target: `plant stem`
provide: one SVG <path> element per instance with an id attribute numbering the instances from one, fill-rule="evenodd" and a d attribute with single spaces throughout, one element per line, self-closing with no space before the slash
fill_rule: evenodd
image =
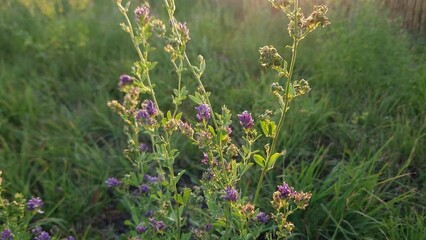
<path id="1" fill-rule="evenodd" d="M 267 158 L 265 162 L 265 165 L 262 170 L 258 183 L 254 199 L 254 204 L 256 205 L 260 192 L 263 182 L 265 176 L 268 169 L 270 158 L 274 152 L 286 115 L 287 110 L 290 102 L 289 96 L 290 90 L 290 86 L 295 65 L 297 55 L 297 51 L 299 40 L 300 40 L 297 35 L 298 29 L 297 15 L 298 7 L 298 0 L 296 0 L 294 4 L 294 28 L 295 36 L 293 36 L 292 55 L 290 64 L 289 71 L 287 78 L 285 92 L 284 105 L 281 110 L 281 114 L 277 128 L 276 134 L 272 140 L 271 146 L 267 154 Z"/>
<path id="2" fill-rule="evenodd" d="M 226 220 L 226 225 L 225 236 L 225 240 L 229 239 L 229 234 L 231 222 L 231 203 L 227 203 L 225 214 Z"/>

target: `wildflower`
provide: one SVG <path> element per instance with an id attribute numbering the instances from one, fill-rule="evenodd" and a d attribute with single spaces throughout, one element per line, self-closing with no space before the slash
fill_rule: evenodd
<path id="1" fill-rule="evenodd" d="M 6 230 L 2 231 L 0 240 L 13 240 L 13 238 L 12 231 L 9 229 L 4 229 Z"/>
<path id="2" fill-rule="evenodd" d="M 185 43 L 189 41 L 190 40 L 189 33 L 189 29 L 186 24 L 186 22 L 182 23 L 178 22 L 176 25 L 176 27 L 181 36 L 181 39 L 183 43 Z"/>
<path id="3" fill-rule="evenodd" d="M 149 125 L 153 125 L 154 124 L 154 120 L 151 117 L 147 110 L 139 110 L 136 114 L 136 120 Z"/>
<path id="4" fill-rule="evenodd" d="M 207 153 L 203 153 L 203 158 L 201 162 L 206 165 L 208 165 L 209 161 L 209 158 Z"/>
<path id="5" fill-rule="evenodd" d="M 201 104 L 197 107 L 194 108 L 197 110 L 197 114 L 196 116 L 199 121 L 207 120 L 210 119 L 211 115 L 211 113 L 209 105 L 205 104 Z"/>
<path id="6" fill-rule="evenodd" d="M 254 121 L 250 113 L 246 111 L 245 111 L 238 115 L 240 122 L 241 126 L 242 125 L 244 129 L 249 129 L 253 127 L 254 123 Z"/>
<path id="7" fill-rule="evenodd" d="M 310 192 L 304 193 L 306 192 L 301 191 L 299 192 L 295 192 L 293 195 L 293 199 L 296 205 L 301 209 L 305 209 L 309 204 L 309 200 L 311 199 L 312 195 Z"/>
<path id="8" fill-rule="evenodd" d="M 145 231 L 146 233 L 147 228 L 141 224 L 140 224 L 136 226 L 136 232 L 140 234 L 144 233 Z"/>
<path id="9" fill-rule="evenodd" d="M 180 121 L 179 124 L 179 131 L 184 135 L 190 138 L 192 138 L 194 133 L 194 131 L 189 123 L 186 123 L 182 121 Z"/>
<path id="10" fill-rule="evenodd" d="M 146 112 L 151 116 L 156 116 L 158 114 L 158 110 L 154 102 L 150 100 L 145 100 L 143 104 L 144 107 L 145 105 Z"/>
<path id="11" fill-rule="evenodd" d="M 213 136 L 212 135 L 209 131 L 199 131 L 201 132 L 197 132 L 195 138 L 200 148 L 203 148 L 211 144 Z"/>
<path id="12" fill-rule="evenodd" d="M 113 177 L 109 177 L 105 182 L 108 187 L 117 187 L 121 184 L 120 180 L 117 180 L 119 179 Z"/>
<path id="13" fill-rule="evenodd" d="M 132 77 L 126 74 L 124 74 L 120 76 L 119 86 L 120 84 L 120 86 L 131 85 L 129 84 L 133 83 L 133 79 L 131 78 Z"/>
<path id="14" fill-rule="evenodd" d="M 38 235 L 42 232 L 42 228 L 39 226 L 35 227 L 34 230 L 33 228 L 31 232 L 33 233 L 31 234 Z"/>
<path id="15" fill-rule="evenodd" d="M 36 210 L 37 210 L 38 213 L 43 213 L 43 211 L 41 211 L 41 208 L 43 205 L 44 204 L 41 198 L 37 197 L 32 197 L 27 203 L 27 209 L 31 211 Z"/>
<path id="16" fill-rule="evenodd" d="M 328 7 L 325 5 L 314 5 L 314 10 L 308 18 L 302 20 L 302 26 L 308 30 L 306 31 L 312 31 L 319 26 L 323 26 L 324 27 L 330 24 L 330 23 L 329 19 L 324 15 L 328 12 Z"/>
<path id="17" fill-rule="evenodd" d="M 139 146 L 139 151 L 142 152 L 147 152 L 149 149 L 148 145 L 144 143 L 141 143 Z"/>
<path id="18" fill-rule="evenodd" d="M 138 7 L 134 10 L 135 17 L 138 22 L 142 25 L 144 25 L 148 23 L 150 18 L 150 10 L 149 5 L 150 4 L 146 3 L 142 6 Z"/>
<path id="19" fill-rule="evenodd" d="M 259 212 L 256 216 L 256 221 L 257 221 L 264 224 L 268 222 L 269 218 L 269 216 L 263 212 Z"/>
<path id="20" fill-rule="evenodd" d="M 153 176 L 151 176 L 147 174 L 144 176 L 144 180 L 151 184 L 157 183 L 159 181 L 159 177 Z"/>
<path id="21" fill-rule="evenodd" d="M 39 236 L 34 239 L 36 240 L 50 240 L 51 238 L 48 232 L 42 231 Z"/>
<path id="22" fill-rule="evenodd" d="M 278 190 L 277 190 L 280 194 L 280 198 L 282 199 L 286 198 L 295 193 L 294 189 L 287 184 L 288 183 L 283 182 L 283 185 L 276 186 L 278 187 Z"/>
<path id="23" fill-rule="evenodd" d="M 234 187 L 230 187 L 228 186 L 225 190 L 225 195 L 222 196 L 223 199 L 227 201 L 233 202 L 237 202 L 236 201 L 238 197 L 238 194 L 235 188 Z"/>
<path id="24" fill-rule="evenodd" d="M 212 224 L 209 223 L 204 225 L 204 230 L 206 231 L 210 231 L 212 228 Z"/>
<path id="25" fill-rule="evenodd" d="M 281 66 L 283 59 L 279 54 L 277 50 L 271 45 L 267 46 L 265 46 L 260 48 L 259 50 L 260 56 L 259 60 L 261 64 L 261 66 L 266 67 L 268 67 Z"/>
<path id="26" fill-rule="evenodd" d="M 142 184 L 139 188 L 140 192 L 143 193 L 148 193 L 150 189 L 149 189 L 148 185 L 144 184 Z"/>
<path id="27" fill-rule="evenodd" d="M 156 230 L 154 231 L 160 232 L 164 230 L 165 230 L 166 226 L 163 221 L 158 221 L 153 218 L 150 218 L 149 220 L 151 224 L 151 226 Z"/>

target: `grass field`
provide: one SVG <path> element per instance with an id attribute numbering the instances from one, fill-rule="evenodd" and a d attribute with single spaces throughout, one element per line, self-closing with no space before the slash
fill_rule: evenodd
<path id="1" fill-rule="evenodd" d="M 398 23 L 386 19 L 386 12 L 367 0 L 359 1 L 346 11 L 337 1 L 331 1 L 330 26 L 316 32 L 302 44 L 295 74 L 309 80 L 312 90 L 308 96 L 294 101 L 279 146 L 286 149 L 288 154 L 284 162 L 280 163 L 266 181 L 264 188 L 273 192 L 281 177 L 297 188 L 313 192 L 309 209 L 295 215 L 293 220 L 297 229 L 295 239 L 426 239 L 426 36 L 419 34 L 415 38 L 401 30 Z M 105 105 L 109 100 L 119 98 L 117 87 L 118 76 L 129 69 L 136 56 L 126 35 L 118 25 L 122 20 L 113 1 L 98 0 L 76 1 L 55 1 L 57 6 L 49 10 L 45 1 L 6 1 L 0 8 L 0 168 L 3 172 L 5 197 L 21 191 L 26 197 L 39 196 L 45 200 L 46 213 L 34 221 L 45 226 L 56 225 L 61 233 L 75 235 L 79 239 L 119 239 L 124 227 L 121 223 L 127 216 L 125 210 L 115 208 L 115 200 L 103 183 L 108 176 L 122 174 L 131 167 L 122 154 L 126 141 L 121 120 Z M 267 93 L 273 75 L 261 69 L 258 62 L 258 47 L 272 43 L 285 52 L 281 39 L 286 35 L 286 23 L 284 18 L 272 11 L 267 1 L 208 1 L 178 0 L 178 17 L 187 22 L 191 33 L 189 51 L 194 57 L 202 53 L 207 63 L 205 78 L 206 88 L 212 92 L 212 105 L 218 109 L 225 104 L 235 112 L 249 109 L 259 113 L 273 102 Z M 161 106 L 167 107 L 173 86 L 168 83 L 173 77 L 168 58 L 161 50 L 154 57 L 165 67 L 157 67 L 153 74 Z M 201 154 L 188 144 L 180 156 L 179 167 L 187 169 L 189 181 L 195 181 L 202 171 L 194 164 Z M 161 10 L 161 3 L 152 1 L 153 9 Z"/>

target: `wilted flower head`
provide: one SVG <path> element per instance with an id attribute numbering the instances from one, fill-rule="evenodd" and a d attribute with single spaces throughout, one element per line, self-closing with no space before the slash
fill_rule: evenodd
<path id="1" fill-rule="evenodd" d="M 234 187 L 232 187 L 228 186 L 225 190 L 225 194 L 222 197 L 224 200 L 232 202 L 236 202 L 236 201 L 238 198 L 238 193 Z"/>
<path id="2" fill-rule="evenodd" d="M 39 236 L 34 239 L 36 240 L 50 240 L 51 238 L 48 232 L 42 231 Z"/>
<path id="3" fill-rule="evenodd" d="M 203 158 L 201 162 L 206 165 L 210 164 L 209 163 L 209 158 L 207 153 L 203 153 Z"/>
<path id="4" fill-rule="evenodd" d="M 275 47 L 274 47 L 271 45 L 262 47 L 259 49 L 260 57 L 259 59 L 261 66 L 266 67 L 281 66 L 283 59 L 279 54 Z"/>
<path id="5" fill-rule="evenodd" d="M 194 131 L 190 124 L 188 123 L 182 122 L 184 121 L 179 121 L 179 131 L 184 135 L 191 138 L 193 137 Z"/>
<path id="6" fill-rule="evenodd" d="M 326 26 L 330 23 L 329 19 L 324 15 L 328 12 L 328 7 L 325 5 L 314 5 L 314 10 L 308 18 L 302 20 L 302 25 L 307 31 L 311 31 L 318 27 L 319 26 Z"/>
<path id="7" fill-rule="evenodd" d="M 197 107 L 194 108 L 197 110 L 197 114 L 196 116 L 199 121 L 207 120 L 210 119 L 211 115 L 210 109 L 209 105 L 205 104 L 201 104 Z"/>
<path id="8" fill-rule="evenodd" d="M 254 121 L 251 115 L 252 114 L 246 111 L 245 111 L 240 114 L 238 114 L 239 120 L 240 120 L 240 124 L 246 129 L 252 128 L 254 124 Z"/>
<path id="9" fill-rule="evenodd" d="M 289 5 L 290 7 L 290 0 L 268 0 L 272 3 L 273 7 L 280 9 L 284 9 L 288 7 Z"/>
<path id="10" fill-rule="evenodd" d="M 137 7 L 134 11 L 135 17 L 138 23 L 139 23 L 142 25 L 144 25 L 148 23 L 150 18 L 150 11 L 149 4 L 145 2 L 144 5 Z"/>
<path id="11" fill-rule="evenodd" d="M 112 177 L 109 177 L 105 182 L 108 187 L 116 187 L 120 185 L 121 183 L 121 181 L 116 178 Z"/>
<path id="12" fill-rule="evenodd" d="M 166 32 L 166 28 L 162 21 L 158 19 L 153 19 L 150 24 L 151 28 L 151 30 L 156 36 L 160 37 L 164 36 Z"/>
<path id="13" fill-rule="evenodd" d="M 259 212 L 256 216 L 256 221 L 257 221 L 264 224 L 268 222 L 269 218 L 269 216 L 263 212 Z"/>
<path id="14" fill-rule="evenodd" d="M 120 76 L 120 78 L 119 85 L 122 86 L 128 85 L 132 83 L 133 83 L 133 81 L 132 77 L 126 74 L 124 74 Z"/>
<path id="15" fill-rule="evenodd" d="M 293 188 L 288 185 L 287 183 L 283 182 L 283 185 L 276 186 L 278 187 L 278 190 L 277 190 L 280 194 L 280 198 L 283 199 L 288 197 L 295 192 Z"/>
<path id="16" fill-rule="evenodd" d="M 2 231 L 1 236 L 1 240 L 13 240 L 13 238 L 12 231 L 10 229 L 6 229 Z"/>
<path id="17" fill-rule="evenodd" d="M 44 204 L 41 198 L 37 197 L 32 197 L 27 203 L 27 209 L 31 211 L 36 210 L 40 213 L 43 213 L 43 211 L 41 211 L 41 208 L 43 205 Z"/>

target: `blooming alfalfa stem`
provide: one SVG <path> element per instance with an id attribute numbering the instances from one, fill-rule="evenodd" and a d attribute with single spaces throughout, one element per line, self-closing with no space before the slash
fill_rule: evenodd
<path id="1" fill-rule="evenodd" d="M 149 88 L 150 88 L 150 92 L 155 104 L 157 107 L 159 106 L 156 97 L 154 89 L 150 79 L 149 73 L 149 69 L 147 65 L 148 54 L 148 50 L 146 50 L 147 41 L 144 38 L 142 41 L 142 45 L 145 51 L 142 53 L 141 49 L 140 49 L 135 37 L 133 27 L 131 22 L 126 12 L 122 6 L 120 6 L 122 10 L 121 11 L 123 14 L 126 20 L 128 27 L 128 31 L 131 37 L 131 39 L 135 49 L 136 50 L 141 62 L 145 69 L 144 69 Z"/>
<path id="2" fill-rule="evenodd" d="M 285 90 L 284 99 L 284 104 L 281 109 L 281 113 L 280 117 L 276 131 L 276 135 L 272 139 L 271 147 L 269 149 L 264 167 L 263 167 L 258 183 L 254 199 L 254 204 L 256 204 L 260 193 L 260 190 L 263 184 L 263 181 L 267 172 L 267 171 L 271 170 L 269 168 L 271 157 L 275 150 L 280 134 L 282 126 L 283 126 L 286 115 L 290 101 L 290 86 L 294 70 L 297 54 L 298 42 L 299 44 L 300 38 L 297 37 L 298 25 L 298 19 L 297 15 L 298 7 L 298 0 L 294 1 L 294 22 L 295 20 L 294 28 L 296 35 L 293 36 L 292 55 L 290 65 L 288 72 Z"/>

